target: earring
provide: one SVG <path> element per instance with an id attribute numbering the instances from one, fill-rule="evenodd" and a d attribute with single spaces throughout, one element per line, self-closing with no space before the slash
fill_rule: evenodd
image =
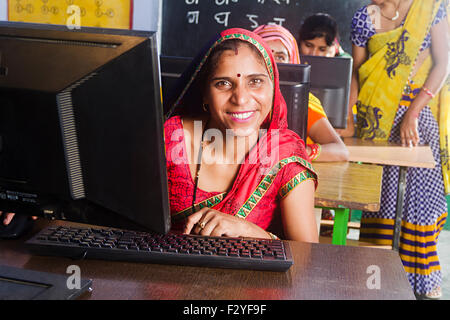
<path id="1" fill-rule="evenodd" d="M 208 112 L 209 106 L 209 105 L 204 103 L 203 105 L 202 103 L 202 109 L 206 112 Z"/>

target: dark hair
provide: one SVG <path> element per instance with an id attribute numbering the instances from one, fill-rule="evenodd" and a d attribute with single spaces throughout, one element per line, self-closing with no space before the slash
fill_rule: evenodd
<path id="1" fill-rule="evenodd" d="M 326 42 L 327 46 L 331 46 L 338 35 L 338 27 L 336 21 L 333 17 L 328 14 L 324 13 L 317 13 L 313 15 L 306 18 L 302 25 L 300 29 L 299 36 L 299 40 L 301 41 L 324 37 Z"/>
<path id="2" fill-rule="evenodd" d="M 253 53 L 261 64 L 266 65 L 263 57 L 256 47 L 249 42 L 237 39 L 230 39 L 223 42 L 213 48 L 200 72 L 191 85 L 190 89 L 183 98 L 183 114 L 196 115 L 203 112 L 202 106 L 203 102 L 202 100 L 209 80 L 217 66 L 222 53 L 226 51 L 236 51 L 242 46 L 246 46 L 251 49 Z"/>

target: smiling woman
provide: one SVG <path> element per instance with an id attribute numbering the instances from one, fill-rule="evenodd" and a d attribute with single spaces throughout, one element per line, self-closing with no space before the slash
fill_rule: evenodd
<path id="1" fill-rule="evenodd" d="M 273 56 L 259 36 L 249 31 L 241 29 L 229 29 L 219 35 L 207 49 L 199 54 L 183 77 L 176 101 L 165 124 L 166 147 L 169 191 L 173 227 L 186 233 L 219 236 L 274 238 L 274 233 L 285 238 L 317 243 L 318 238 L 313 211 L 316 176 L 306 154 L 303 141 L 294 133 L 287 129 L 286 106 L 279 87 L 278 71 Z M 216 161 L 207 161 L 205 154 L 214 154 Z"/>

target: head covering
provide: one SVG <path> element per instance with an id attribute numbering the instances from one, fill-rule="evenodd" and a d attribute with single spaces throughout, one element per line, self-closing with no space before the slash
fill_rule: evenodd
<path id="1" fill-rule="evenodd" d="M 195 57 L 193 61 L 181 77 L 173 98 L 169 100 L 171 104 L 168 118 L 173 114 L 181 114 L 184 108 L 188 108 L 192 111 L 199 111 L 202 105 L 199 99 L 195 106 L 188 106 L 184 104 L 186 95 L 201 97 L 201 92 L 189 92 L 189 90 L 198 90 L 198 88 L 192 88 L 193 83 L 215 47 L 227 40 L 237 39 L 250 43 L 257 48 L 264 60 L 268 74 L 274 85 L 274 104 L 272 110 L 269 114 L 270 119 L 267 119 L 263 122 L 266 124 L 270 122 L 270 129 L 276 129 L 287 128 L 287 107 L 284 99 L 280 91 L 278 70 L 274 59 L 270 49 L 259 36 L 247 30 L 239 28 L 232 28 L 224 31 L 212 39 L 204 49 Z"/>
<path id="2" fill-rule="evenodd" d="M 266 41 L 280 40 L 288 50 L 289 54 L 289 63 L 294 64 L 300 64 L 300 59 L 297 41 L 293 35 L 285 28 L 279 25 L 262 25 L 257 28 L 253 32 L 260 36 Z"/>
<path id="3" fill-rule="evenodd" d="M 289 185 L 297 175 L 301 181 L 308 179 L 317 179 L 305 150 L 304 143 L 293 131 L 287 129 L 287 123 L 286 104 L 280 90 L 278 71 L 276 64 L 270 49 L 259 36 L 247 30 L 236 28 L 223 31 L 217 36 L 203 49 L 183 75 L 181 83 L 178 87 L 174 102 L 165 125 L 167 166 L 168 170 L 170 196 L 177 199 L 171 199 L 172 222 L 176 224 L 194 212 L 206 206 L 211 207 L 224 213 L 231 214 L 250 221 L 265 229 L 269 226 L 275 213 L 280 211 L 275 201 L 277 193 L 281 187 Z M 192 209 L 192 202 L 193 186 L 189 168 L 186 164 L 175 164 L 176 159 L 172 159 L 172 150 L 178 150 L 181 140 L 171 141 L 170 136 L 183 125 L 180 120 L 183 114 L 183 110 L 187 110 L 202 113 L 201 99 L 193 107 L 186 104 L 193 101 L 186 98 L 190 96 L 201 97 L 200 89 L 194 83 L 215 47 L 223 42 L 233 39 L 238 39 L 249 43 L 255 47 L 264 59 L 269 76 L 273 82 L 274 91 L 272 109 L 264 122 L 266 131 L 259 139 L 257 143 L 249 152 L 240 167 L 237 175 L 230 190 L 225 193 L 216 193 L 203 191 L 199 189 L 196 196 L 197 201 Z M 295 167 L 289 165 L 289 170 L 279 174 L 289 163 L 297 163 Z M 287 192 L 294 188 L 286 187 Z"/>

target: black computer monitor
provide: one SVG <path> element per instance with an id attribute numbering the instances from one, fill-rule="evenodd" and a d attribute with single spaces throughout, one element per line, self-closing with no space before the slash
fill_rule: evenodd
<path id="1" fill-rule="evenodd" d="M 321 102 L 329 121 L 334 128 L 346 128 L 347 122 L 347 110 L 348 108 L 353 58 L 339 57 L 325 57 L 301 55 L 300 59 L 302 63 L 311 65 L 310 87 L 311 91 Z"/>
<path id="2" fill-rule="evenodd" d="M 164 111 L 165 114 L 169 112 L 172 104 L 175 102 L 176 97 L 173 96 L 175 92 L 178 92 L 177 87 L 179 84 L 179 80 L 184 72 L 185 72 L 192 62 L 193 58 L 173 56 L 160 56 L 161 77 L 162 83 L 162 91 Z"/>
<path id="3" fill-rule="evenodd" d="M 300 64 L 289 64 L 277 63 L 280 80 L 280 88 L 283 96 L 286 102 L 287 108 L 288 127 L 295 132 L 306 142 L 307 134 L 308 106 L 309 102 L 310 78 L 311 66 Z"/>
<path id="4" fill-rule="evenodd" d="M 287 104 L 288 112 L 288 120 L 289 128 L 298 134 L 302 139 L 306 139 L 309 95 L 310 66 L 306 65 L 290 64 L 278 64 L 280 79 L 280 88 Z M 173 97 L 173 92 L 178 92 L 177 87 L 179 84 L 178 80 L 191 64 L 193 58 L 170 56 L 160 56 L 161 73 L 163 98 L 164 102 L 164 109 L 167 114 L 172 103 L 176 97 Z"/>
<path id="5" fill-rule="evenodd" d="M 155 33 L 88 28 L 72 31 L 62 26 L 1 22 L 0 27 L 0 51 L 2 71 L 0 78 L 0 210 L 99 225 L 165 233 L 170 229 L 170 219 L 163 128 L 163 115 L 160 91 L 159 63 Z"/>

